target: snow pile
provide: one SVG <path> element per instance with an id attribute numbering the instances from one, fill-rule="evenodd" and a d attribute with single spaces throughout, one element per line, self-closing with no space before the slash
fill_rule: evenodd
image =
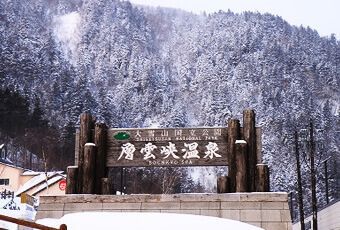
<path id="1" fill-rule="evenodd" d="M 62 224 L 66 224 L 69 230 L 103 229 L 123 229 L 127 230 L 131 229 L 146 230 L 160 229 L 164 230 L 183 229 L 193 229 L 197 230 L 216 229 L 226 229 L 249 230 L 260 230 L 263 228 L 256 227 L 248 224 L 233 220 L 214 217 L 182 214 L 156 213 L 124 213 L 102 212 L 84 212 L 80 213 L 76 213 L 68 214 L 59 219 L 42 219 L 37 221 L 37 223 L 46 225 L 52 227 L 58 227 Z"/>

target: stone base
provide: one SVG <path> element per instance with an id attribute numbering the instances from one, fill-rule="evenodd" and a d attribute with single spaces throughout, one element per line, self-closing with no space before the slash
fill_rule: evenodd
<path id="1" fill-rule="evenodd" d="M 146 195 L 125 195 L 121 196 L 113 195 L 90 195 L 76 194 L 60 196 L 44 196 L 40 197 L 40 204 L 37 215 L 37 219 L 46 218 L 59 218 L 69 213 L 89 211 L 104 212 L 153 212 L 190 214 L 210 216 L 232 219 L 240 221 L 269 230 L 290 230 L 292 227 L 288 201 L 287 193 L 280 193 L 269 192 L 265 193 L 238 193 L 216 194 L 198 194 Z"/>

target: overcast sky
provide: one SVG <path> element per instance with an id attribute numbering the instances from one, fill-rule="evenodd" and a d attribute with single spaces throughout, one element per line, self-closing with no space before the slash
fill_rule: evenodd
<path id="1" fill-rule="evenodd" d="M 340 0 L 130 0 L 131 2 L 139 4 L 155 6 L 161 6 L 184 9 L 184 10 L 196 13 L 201 13 L 205 11 L 207 13 L 215 12 L 219 10 L 227 11 L 229 9 L 234 12 L 253 11 L 257 11 L 263 13 L 268 12 L 272 14 L 280 16 L 291 24 L 299 26 L 301 25 L 310 27 L 317 30 L 321 36 L 328 36 L 333 33 L 336 34 L 337 39 L 340 39 Z"/>

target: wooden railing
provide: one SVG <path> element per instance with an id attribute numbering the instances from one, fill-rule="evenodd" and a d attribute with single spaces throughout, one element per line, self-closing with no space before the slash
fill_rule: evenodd
<path id="1" fill-rule="evenodd" d="M 58 228 L 54 228 L 39 224 L 29 221 L 17 219 L 15 218 L 3 215 L 0 214 L 0 220 L 1 220 L 13 223 L 20 225 L 37 229 L 44 230 L 67 230 L 67 226 L 64 224 L 60 225 L 60 227 Z"/>

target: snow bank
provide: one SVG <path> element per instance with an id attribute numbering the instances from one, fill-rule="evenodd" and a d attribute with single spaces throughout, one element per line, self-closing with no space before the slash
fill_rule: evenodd
<path id="1" fill-rule="evenodd" d="M 161 230 L 188 229 L 202 230 L 213 229 L 226 229 L 249 230 L 259 230 L 263 229 L 248 224 L 233 220 L 214 217 L 183 214 L 163 213 L 131 213 L 99 212 L 84 212 L 80 213 L 76 213 L 68 214 L 59 219 L 49 219 L 49 218 L 38 220 L 37 223 L 46 225 L 52 227 L 59 227 L 62 223 L 66 224 L 69 230 L 104 229 L 115 229 L 136 230 L 134 229 L 143 230 L 156 230 L 163 229 Z"/>
<path id="2" fill-rule="evenodd" d="M 33 221 L 35 218 L 36 212 L 33 207 L 26 204 L 22 203 L 20 197 L 16 197 L 12 200 L 11 198 L 5 199 L 0 199 L 0 214 L 3 215 L 19 219 Z M 14 230 L 18 230 L 18 225 L 10 222 L 0 220 L 0 229 Z"/>

